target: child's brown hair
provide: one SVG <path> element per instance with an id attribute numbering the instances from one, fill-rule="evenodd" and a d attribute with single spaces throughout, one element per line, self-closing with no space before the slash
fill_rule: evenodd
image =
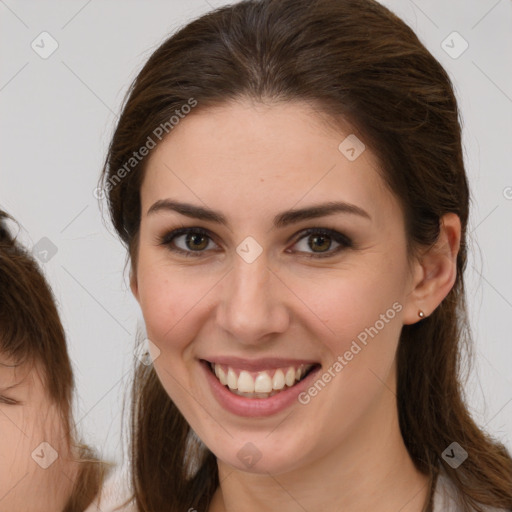
<path id="1" fill-rule="evenodd" d="M 106 465 L 98 460 L 90 448 L 76 442 L 73 430 L 72 407 L 72 398 L 74 383 L 71 362 L 68 354 L 65 333 L 59 315 L 55 299 L 51 289 L 38 265 L 30 253 L 12 236 L 7 224 L 12 218 L 0 209 L 0 353 L 10 360 L 14 361 L 16 366 L 34 363 L 41 367 L 47 395 L 58 408 L 65 437 L 62 441 L 75 456 L 74 461 L 79 464 L 78 474 L 73 485 L 73 490 L 68 500 L 63 512 L 82 512 L 91 503 L 98 492 L 106 473 Z"/>

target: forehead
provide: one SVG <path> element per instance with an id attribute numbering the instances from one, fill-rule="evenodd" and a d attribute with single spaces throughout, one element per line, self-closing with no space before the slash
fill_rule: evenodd
<path id="1" fill-rule="evenodd" d="M 377 158 L 347 127 L 343 130 L 328 122 L 326 117 L 306 103 L 297 102 L 262 104 L 245 101 L 238 101 L 211 108 L 197 109 L 182 120 L 150 154 L 142 189 L 142 206 L 145 213 L 153 202 L 170 194 L 174 197 L 209 204 L 222 205 L 224 210 L 236 209 L 240 218 L 247 210 L 266 211 L 290 207 L 299 202 L 305 204 L 325 200 L 346 200 L 359 205 L 374 214 L 392 198 L 382 179 Z M 348 146 L 355 146 L 356 158 L 349 159 L 343 151 Z"/>

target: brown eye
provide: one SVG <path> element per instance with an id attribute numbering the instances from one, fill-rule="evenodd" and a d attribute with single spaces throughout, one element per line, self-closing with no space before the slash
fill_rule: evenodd
<path id="1" fill-rule="evenodd" d="M 218 246 L 213 242 L 212 238 L 207 231 L 199 228 L 179 228 L 165 235 L 160 241 L 161 245 L 164 245 L 173 252 L 187 256 L 200 256 L 208 250 L 211 249 L 210 245 L 214 246 L 213 248 L 218 249 Z"/>
<path id="2" fill-rule="evenodd" d="M 199 234 L 194 233 L 186 235 L 185 242 L 186 246 L 192 250 L 201 250 L 205 249 L 208 245 L 208 240 L 206 236 Z"/>
<path id="3" fill-rule="evenodd" d="M 308 244 L 311 249 L 316 252 L 324 252 L 328 250 L 331 246 L 331 242 L 330 237 L 323 235 L 310 235 L 308 238 Z"/>
<path id="4" fill-rule="evenodd" d="M 301 236 L 294 245 L 296 251 L 302 253 L 310 257 L 315 257 L 319 258 L 332 256 L 338 253 L 344 249 L 353 247 L 353 242 L 346 236 L 334 230 L 323 228 L 311 228 L 301 233 Z"/>

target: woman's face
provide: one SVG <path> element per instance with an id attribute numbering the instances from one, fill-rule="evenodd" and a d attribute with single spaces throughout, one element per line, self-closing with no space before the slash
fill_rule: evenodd
<path id="1" fill-rule="evenodd" d="M 413 279 L 407 263 L 404 219 L 399 205 L 378 174 L 376 157 L 350 136 L 327 126 L 306 104 L 292 103 L 269 106 L 240 102 L 194 112 L 179 123 L 150 156 L 141 191 L 141 217 L 138 262 L 132 278 L 132 290 L 140 303 L 155 356 L 154 367 L 165 389 L 204 443 L 223 461 L 244 471 L 280 473 L 311 464 L 319 457 L 351 446 L 357 436 L 362 441 L 391 417 L 395 401 L 395 355 L 402 324 L 415 322 L 408 299 Z M 330 203 L 346 203 L 330 213 L 321 209 Z M 217 364 L 224 375 L 214 376 L 208 363 Z M 250 395 L 251 388 L 261 393 L 280 390 L 276 393 Z"/>
<path id="2" fill-rule="evenodd" d="M 13 361 L 0 353 L 0 512 L 19 510 L 26 512 L 37 512 L 43 510 L 62 510 L 70 495 L 76 474 L 76 467 L 69 462 L 69 452 L 64 441 L 65 435 L 58 408 L 48 396 L 39 366 L 26 363 L 18 366 L 13 366 Z"/>

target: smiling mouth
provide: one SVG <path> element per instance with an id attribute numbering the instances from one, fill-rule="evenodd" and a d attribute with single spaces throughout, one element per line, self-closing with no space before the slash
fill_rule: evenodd
<path id="1" fill-rule="evenodd" d="M 234 394 L 247 398 L 268 398 L 291 388 L 304 379 L 313 371 L 321 365 L 317 363 L 289 366 L 261 371 L 251 371 L 238 369 L 227 365 L 215 363 L 209 361 L 203 360 L 213 374 L 221 384 Z"/>

